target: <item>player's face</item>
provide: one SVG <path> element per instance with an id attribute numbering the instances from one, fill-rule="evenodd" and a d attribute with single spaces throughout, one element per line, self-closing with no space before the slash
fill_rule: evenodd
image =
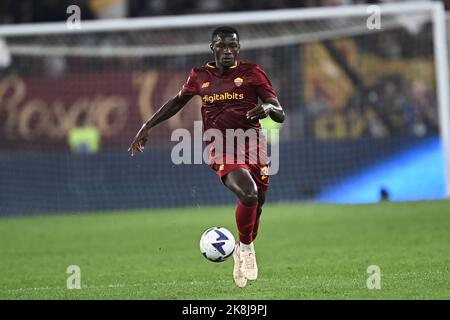
<path id="1" fill-rule="evenodd" d="M 220 34 L 215 37 L 211 45 L 211 49 L 215 57 L 216 63 L 220 65 L 225 68 L 231 67 L 231 66 L 235 65 L 236 60 L 239 53 L 240 46 L 238 38 L 236 34 Z"/>

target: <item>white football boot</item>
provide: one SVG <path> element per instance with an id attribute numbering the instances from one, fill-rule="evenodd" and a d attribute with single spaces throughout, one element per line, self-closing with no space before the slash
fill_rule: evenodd
<path id="1" fill-rule="evenodd" d="M 234 281 L 237 286 L 241 288 L 245 287 L 247 283 L 247 279 L 245 278 L 241 272 L 240 255 L 240 249 L 239 244 L 236 244 L 235 247 L 233 254 L 234 263 L 233 276 Z"/>
<path id="2" fill-rule="evenodd" d="M 257 278 L 258 270 L 256 260 L 255 252 L 253 243 L 249 244 L 251 245 L 242 246 L 241 244 L 239 254 L 240 258 L 241 272 L 246 279 L 251 280 L 256 280 Z"/>

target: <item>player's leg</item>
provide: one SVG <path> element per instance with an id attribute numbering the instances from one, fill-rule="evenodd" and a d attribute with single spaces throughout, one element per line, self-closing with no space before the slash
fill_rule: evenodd
<path id="1" fill-rule="evenodd" d="M 239 233 L 239 239 L 242 244 L 246 245 L 250 245 L 252 241 L 252 236 L 253 228 L 256 217 L 256 213 L 258 202 L 258 192 L 257 187 L 250 173 L 245 168 L 237 168 L 227 174 L 224 178 L 224 184 L 229 189 L 237 196 L 238 200 L 236 211 L 236 220 Z"/>
<path id="2" fill-rule="evenodd" d="M 261 213 L 262 213 L 262 206 L 264 205 L 265 201 L 265 199 L 266 191 L 259 189 L 258 192 L 258 204 L 256 212 L 256 217 L 252 233 L 252 241 L 254 241 L 258 233 L 259 226 Z"/>
<path id="3" fill-rule="evenodd" d="M 256 212 L 258 204 L 258 192 L 256 184 L 251 175 L 245 168 L 237 168 L 226 175 L 224 179 L 224 184 L 237 196 L 238 200 L 236 211 L 236 221 L 239 233 L 239 242 L 236 248 L 237 254 L 235 258 L 235 268 L 240 267 L 241 274 L 233 273 L 236 284 L 240 287 L 239 282 L 243 275 L 246 279 L 253 280 L 257 279 L 257 268 L 254 247 L 252 241 L 252 236 L 254 225 L 256 218 Z M 237 267 L 236 258 L 239 258 L 240 266 Z M 247 281 L 240 282 L 241 284 Z"/>

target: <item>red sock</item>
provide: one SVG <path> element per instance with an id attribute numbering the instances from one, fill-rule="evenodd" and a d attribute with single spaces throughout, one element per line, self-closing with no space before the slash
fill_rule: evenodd
<path id="1" fill-rule="evenodd" d="M 237 226 L 239 233 L 239 241 L 245 244 L 250 244 L 252 241 L 252 234 L 254 227 L 257 205 L 249 207 L 244 205 L 238 200 L 236 211 L 236 220 Z"/>
<path id="2" fill-rule="evenodd" d="M 260 208 L 258 208 L 256 213 L 255 220 L 252 233 L 252 241 L 254 241 L 258 233 L 259 223 L 260 221 L 260 217 L 262 209 Z"/>
<path id="3" fill-rule="evenodd" d="M 260 220 L 259 217 L 255 220 L 253 229 L 252 234 L 252 240 L 256 240 L 255 239 L 258 233 L 259 223 Z"/>

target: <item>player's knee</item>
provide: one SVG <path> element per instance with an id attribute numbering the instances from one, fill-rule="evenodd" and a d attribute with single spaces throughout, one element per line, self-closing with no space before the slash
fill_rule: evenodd
<path id="1" fill-rule="evenodd" d="M 251 190 L 241 193 L 243 194 L 239 197 L 241 202 L 242 203 L 247 206 L 254 206 L 258 204 L 258 195 L 256 191 Z"/>

